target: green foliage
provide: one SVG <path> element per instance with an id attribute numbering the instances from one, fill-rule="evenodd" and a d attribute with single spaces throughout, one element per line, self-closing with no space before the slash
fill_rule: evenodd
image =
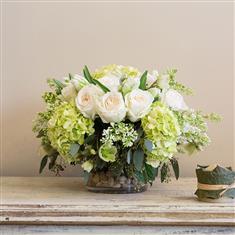
<path id="1" fill-rule="evenodd" d="M 168 70 L 167 73 L 169 76 L 169 86 L 173 89 L 177 91 L 186 95 L 192 95 L 193 93 L 192 89 L 191 89 L 180 83 L 175 80 L 175 76 L 177 71 L 176 69 L 170 69 L 172 70 Z"/>
<path id="2" fill-rule="evenodd" d="M 190 110 L 182 112 L 177 111 L 173 111 L 178 120 L 179 125 L 180 123 L 181 134 L 178 140 L 178 143 L 182 145 L 178 146 L 183 150 L 188 153 L 192 153 L 196 150 L 201 150 L 210 143 L 210 140 L 207 134 L 207 125 L 205 121 L 202 113 L 197 111 L 197 112 Z"/>
<path id="3" fill-rule="evenodd" d="M 214 122 L 218 122 L 222 120 L 221 116 L 215 113 L 211 113 L 209 114 L 203 115 L 204 118 Z"/>
<path id="4" fill-rule="evenodd" d="M 144 90 L 146 90 L 146 86 L 147 78 L 148 71 L 145 71 L 142 76 L 141 75 L 140 82 L 139 89 Z"/>
<path id="5" fill-rule="evenodd" d="M 66 86 L 58 80 L 54 79 L 48 79 L 47 82 L 50 88 L 54 89 L 57 95 L 61 94 L 61 90 Z"/>
<path id="6" fill-rule="evenodd" d="M 132 149 L 130 148 L 127 153 L 127 163 L 130 164 L 132 159 Z"/>
<path id="7" fill-rule="evenodd" d="M 74 144 L 71 144 L 69 154 L 73 157 L 77 154 L 80 148 L 80 145 L 76 143 L 72 143 Z"/>
<path id="8" fill-rule="evenodd" d="M 85 66 L 83 70 L 84 76 L 89 83 L 96 85 L 98 85 L 105 93 L 110 91 L 109 89 L 100 82 L 97 80 L 93 78 L 92 77 L 89 71 L 87 66 Z"/>
<path id="9" fill-rule="evenodd" d="M 174 158 L 170 159 L 170 160 L 175 176 L 175 178 L 178 179 L 179 177 L 179 168 L 178 161 Z"/>
<path id="10" fill-rule="evenodd" d="M 47 163 L 48 159 L 48 155 L 46 155 L 42 158 L 39 171 L 40 175 L 41 174 Z"/>
<path id="11" fill-rule="evenodd" d="M 169 172 L 169 167 L 167 163 L 163 163 L 162 167 L 161 168 L 161 182 L 167 182 L 169 178 L 169 174 L 170 170 Z"/>
<path id="12" fill-rule="evenodd" d="M 134 151 L 133 156 L 133 161 L 135 168 L 139 171 L 141 171 L 143 166 L 144 160 L 144 153 L 141 147 L 140 146 Z"/>

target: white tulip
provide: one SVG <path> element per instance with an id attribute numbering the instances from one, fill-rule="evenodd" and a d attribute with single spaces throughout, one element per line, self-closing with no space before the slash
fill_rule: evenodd
<path id="1" fill-rule="evenodd" d="M 183 96 L 178 92 L 175 90 L 171 89 L 169 90 L 168 90 L 163 98 L 163 102 L 164 102 L 170 107 L 175 110 L 187 110 L 188 108 L 184 101 Z"/>
<path id="2" fill-rule="evenodd" d="M 72 84 L 74 83 L 68 83 L 61 91 L 61 93 L 65 101 L 69 101 L 75 98 L 77 94 L 77 91 L 74 85 Z"/>
<path id="3" fill-rule="evenodd" d="M 99 79 L 99 83 L 100 82 L 105 86 L 111 91 L 118 91 L 120 84 L 120 77 L 115 76 L 111 75 L 107 76 L 106 76 Z"/>
<path id="4" fill-rule="evenodd" d="M 125 102 L 127 109 L 127 115 L 129 119 L 133 122 L 135 122 L 139 120 L 143 117 L 149 112 L 150 108 L 151 105 L 154 99 L 154 97 L 147 91 L 145 91 L 140 89 L 136 89 L 132 91 L 125 96 Z"/>
<path id="5" fill-rule="evenodd" d="M 94 119 L 96 114 L 96 106 L 95 101 L 97 98 L 97 97 L 102 95 L 104 93 L 96 86 L 91 84 L 84 87 L 79 91 L 77 96 L 75 100 L 77 108 L 78 108 L 85 117 L 89 118 Z"/>
<path id="6" fill-rule="evenodd" d="M 125 118 L 126 114 L 126 110 L 124 101 L 121 93 L 114 91 L 112 91 L 105 94 L 97 100 L 96 105 L 97 103 L 97 112 L 100 117 L 104 123 L 116 122 L 120 122 L 121 121 Z"/>

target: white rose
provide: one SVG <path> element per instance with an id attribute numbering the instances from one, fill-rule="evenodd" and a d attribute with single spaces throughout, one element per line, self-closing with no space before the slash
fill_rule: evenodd
<path id="1" fill-rule="evenodd" d="M 167 90 L 169 87 L 169 75 L 165 74 L 160 76 L 159 76 L 157 80 L 158 86 L 162 89 Z"/>
<path id="2" fill-rule="evenodd" d="M 159 88 L 154 87 L 149 89 L 148 88 L 148 92 L 150 92 L 154 98 L 157 97 L 161 98 L 161 94 L 162 96 L 161 91 Z"/>
<path id="3" fill-rule="evenodd" d="M 114 91 L 112 91 L 105 94 L 97 100 L 96 105 L 97 103 L 97 112 L 100 117 L 104 123 L 116 122 L 120 122 L 121 121 L 125 118 L 126 114 L 126 110 L 123 98 L 121 93 Z"/>
<path id="4" fill-rule="evenodd" d="M 111 91 L 118 91 L 120 84 L 120 78 L 116 76 L 110 75 L 108 76 L 106 76 L 99 79 L 99 83 L 100 82 L 105 86 Z"/>
<path id="5" fill-rule="evenodd" d="M 66 85 L 61 91 L 62 97 L 63 95 L 64 100 L 69 101 L 74 98 L 76 97 L 77 93 L 77 91 L 75 87 L 72 83 L 70 83 Z"/>
<path id="6" fill-rule="evenodd" d="M 127 115 L 129 119 L 133 122 L 135 122 L 137 121 L 148 113 L 151 105 L 154 99 L 154 97 L 147 91 L 145 91 L 140 89 L 136 89 L 126 95 L 125 98 L 125 102 L 127 109 Z"/>
<path id="7" fill-rule="evenodd" d="M 154 70 L 151 75 L 149 72 L 147 75 L 147 81 L 146 81 L 148 88 L 150 86 L 156 81 L 159 74 L 158 75 L 158 71 Z"/>
<path id="8" fill-rule="evenodd" d="M 89 172 L 93 169 L 93 165 L 92 161 L 89 161 L 89 160 L 85 162 L 80 166 L 86 171 Z"/>
<path id="9" fill-rule="evenodd" d="M 130 77 L 128 78 L 127 78 L 125 82 L 124 82 L 122 87 L 122 91 L 124 95 L 131 91 L 135 89 L 139 89 L 138 88 L 140 84 L 140 77 L 136 77 L 132 78 Z"/>
<path id="10" fill-rule="evenodd" d="M 76 74 L 72 77 L 74 78 L 70 81 L 73 83 L 77 90 L 79 90 L 85 86 L 89 85 L 88 81 L 82 76 L 77 74 Z"/>
<path id="11" fill-rule="evenodd" d="M 96 108 L 95 101 L 97 97 L 103 94 L 103 93 L 99 88 L 94 85 L 91 84 L 84 87 L 79 91 L 77 96 L 75 100 L 77 108 L 78 108 L 85 117 L 93 119 L 95 118 L 96 110 Z"/>
<path id="12" fill-rule="evenodd" d="M 170 107 L 175 110 L 184 110 L 188 109 L 187 105 L 185 103 L 182 95 L 178 92 L 175 90 L 171 89 L 169 90 L 168 90 L 163 98 L 163 101 Z"/>

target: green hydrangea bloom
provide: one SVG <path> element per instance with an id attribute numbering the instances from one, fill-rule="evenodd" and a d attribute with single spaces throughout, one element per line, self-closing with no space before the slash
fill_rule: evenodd
<path id="1" fill-rule="evenodd" d="M 116 160 L 117 148 L 111 144 L 109 143 L 105 144 L 104 144 L 100 147 L 99 152 L 99 156 L 103 161 L 108 162 L 114 162 Z"/>
<path id="2" fill-rule="evenodd" d="M 151 152 L 145 149 L 147 156 L 147 162 L 154 162 L 154 160 L 157 162 L 162 161 L 160 162 L 168 161 L 173 155 L 173 154 L 177 152 L 177 140 L 180 133 L 180 127 L 178 123 L 177 119 L 172 111 L 166 106 L 159 101 L 154 103 L 153 103 L 149 114 L 142 118 L 141 123 L 147 139 L 149 139 L 153 144 L 153 148 Z"/>
<path id="3" fill-rule="evenodd" d="M 135 77 L 141 74 L 140 73 L 136 68 L 130 66 L 126 66 L 111 64 L 112 65 L 108 65 L 96 70 L 93 74 L 93 77 L 96 79 L 98 79 L 111 74 L 112 75 L 122 78 L 125 77 L 125 78 L 130 77 Z"/>
<path id="4" fill-rule="evenodd" d="M 51 118 L 48 122 L 48 129 L 47 133 L 52 146 L 57 149 L 59 153 L 69 161 L 69 151 L 72 144 L 77 143 L 81 145 L 84 143 L 84 135 L 87 134 L 91 135 L 94 131 L 93 127 L 94 123 L 91 119 L 85 118 L 77 109 L 73 103 L 69 103 L 63 102 L 60 106 L 56 107 L 53 114 Z"/>

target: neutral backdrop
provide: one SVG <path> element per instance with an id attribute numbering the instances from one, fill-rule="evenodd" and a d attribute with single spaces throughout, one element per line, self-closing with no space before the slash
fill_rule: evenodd
<path id="1" fill-rule="evenodd" d="M 141 70 L 149 70 L 156 69 L 160 71 L 173 67 L 179 70 L 177 79 L 195 90 L 195 96 L 185 98 L 188 104 L 196 109 L 202 109 L 207 113 L 213 111 L 223 115 L 223 121 L 218 124 L 209 124 L 209 131 L 212 141 L 211 145 L 204 151 L 194 156 L 179 156 L 182 176 L 194 176 L 196 164 L 209 164 L 218 163 L 225 166 L 234 165 L 233 144 L 233 12 L 232 3 L 214 2 L 201 3 L 191 2 L 186 3 L 182 2 L 127 2 L 65 2 L 58 3 L 52 1 L 36 2 L 4 1 L 2 6 L 2 111 L 1 174 L 11 176 L 37 176 L 40 159 L 38 155 L 39 142 L 31 131 L 32 121 L 35 117 L 36 113 L 44 108 L 41 99 L 41 93 L 47 89 L 46 78 L 53 77 L 60 79 L 69 73 L 80 73 L 85 63 L 92 69 L 111 63 L 136 66 Z M 80 167 L 68 167 L 64 175 L 68 176 L 81 174 Z M 48 171 L 42 175 L 50 175 Z"/>

